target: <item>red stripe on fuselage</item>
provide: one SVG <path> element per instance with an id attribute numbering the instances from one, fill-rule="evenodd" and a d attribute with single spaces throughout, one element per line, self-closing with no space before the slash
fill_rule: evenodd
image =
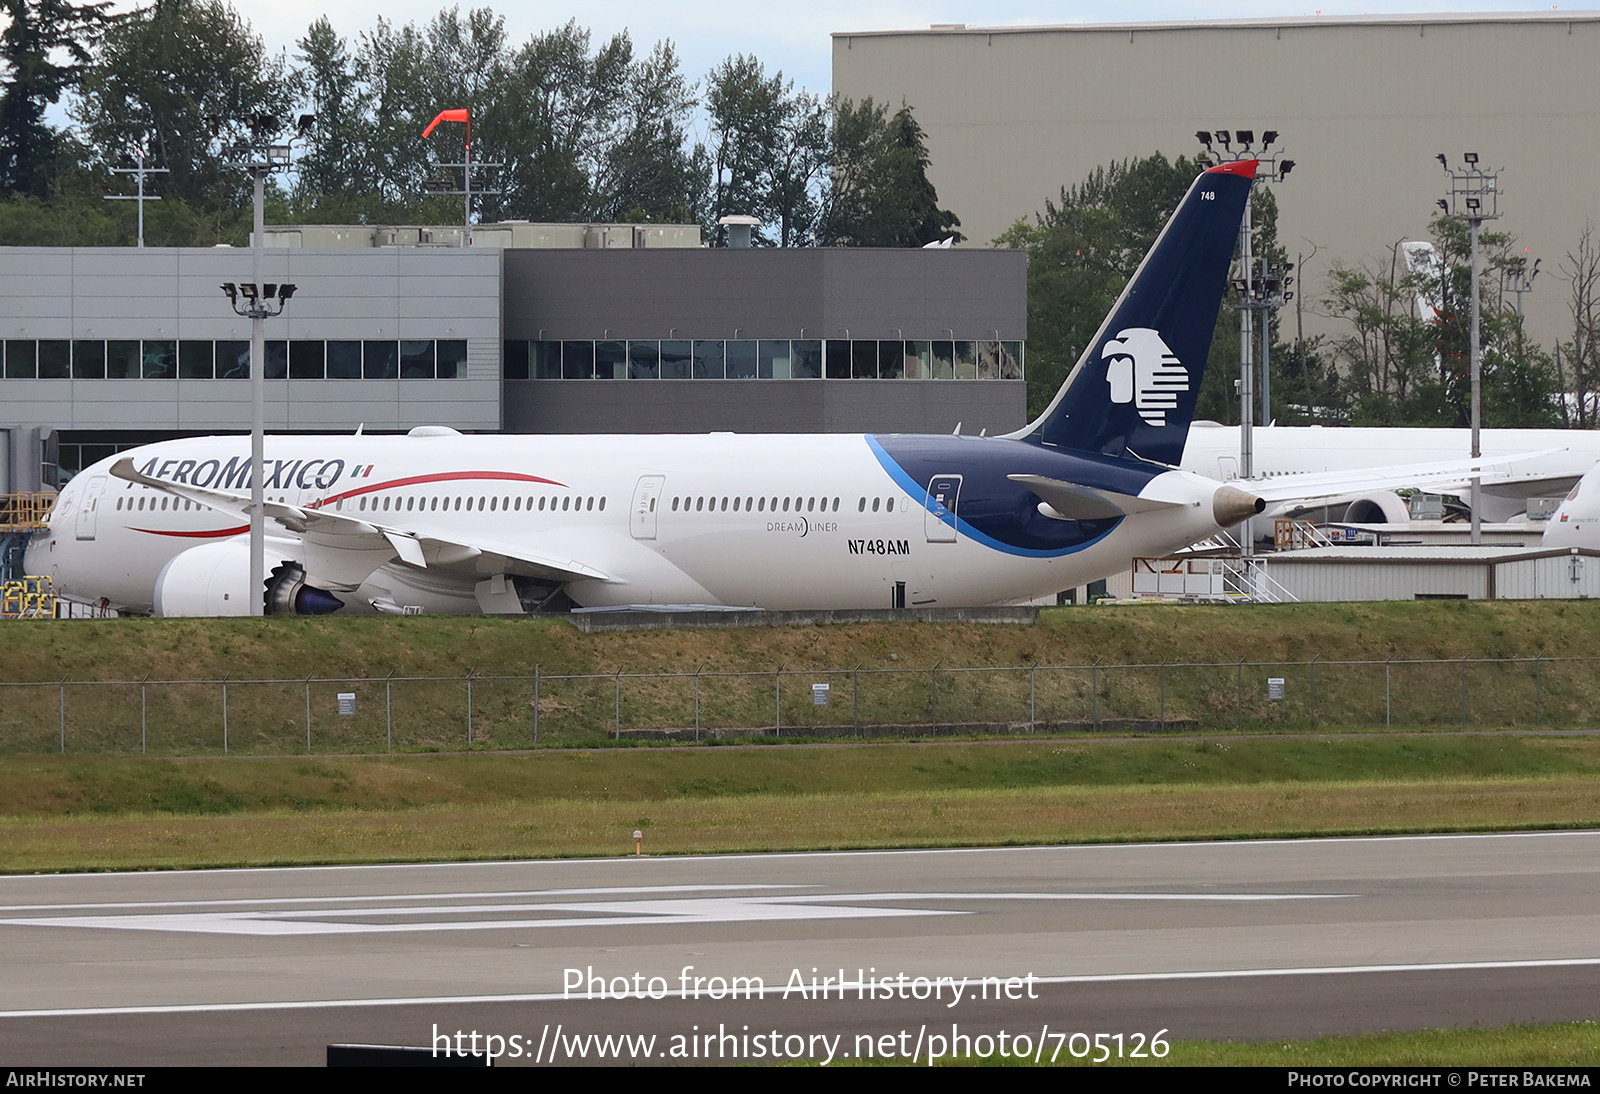
<path id="1" fill-rule="evenodd" d="M 229 537 L 246 533 L 250 530 L 249 525 L 243 525 L 237 527 L 215 530 L 183 531 L 136 528 L 130 528 L 130 530 L 147 534 L 188 538 L 218 538 Z"/>
<path id="2" fill-rule="evenodd" d="M 337 494 L 312 503 L 306 508 L 324 508 L 341 500 L 383 490 L 415 485 L 447 481 L 479 479 L 517 481 L 553 485 L 566 488 L 566 484 L 545 478 L 517 473 L 481 471 L 477 472 L 454 472 L 425 475 L 386 481 Z"/>

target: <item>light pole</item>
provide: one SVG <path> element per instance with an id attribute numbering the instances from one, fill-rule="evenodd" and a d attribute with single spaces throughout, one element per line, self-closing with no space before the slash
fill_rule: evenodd
<path id="1" fill-rule="evenodd" d="M 262 283 L 261 275 L 264 241 L 264 183 L 270 173 L 290 167 L 291 147 L 287 144 L 269 144 L 264 139 L 279 130 L 278 118 L 260 114 L 249 121 L 258 143 L 239 150 L 249 155 L 243 167 L 253 176 L 252 281 L 238 284 L 226 282 L 220 288 L 237 314 L 251 319 L 251 363 L 250 368 L 252 411 L 251 450 L 251 493 L 249 551 L 249 587 L 255 594 L 248 597 L 251 616 L 265 615 L 264 502 L 264 411 L 265 393 L 264 320 L 279 315 L 296 290 L 296 285 Z M 299 123 L 302 134 L 310 128 L 315 116 L 303 115 Z"/>
<path id="2" fill-rule="evenodd" d="M 1481 318 L 1479 244 L 1481 222 L 1498 218 L 1498 174 L 1480 168 L 1477 152 L 1463 153 L 1463 166 L 1452 169 L 1443 153 L 1435 155 L 1450 179 L 1449 197 L 1438 202 L 1447 215 L 1466 219 L 1469 225 L 1471 270 L 1470 279 L 1470 412 L 1471 456 L 1474 460 L 1481 456 L 1480 438 L 1481 416 Z M 1471 480 L 1472 503 L 1470 540 L 1473 545 L 1481 545 L 1481 477 L 1475 474 Z"/>
<path id="3" fill-rule="evenodd" d="M 1257 305 L 1252 301 L 1253 267 L 1251 202 L 1246 200 L 1240 231 L 1240 275 L 1234 286 L 1240 289 L 1240 298 L 1236 305 L 1240 313 L 1240 477 L 1247 480 L 1253 477 L 1253 426 L 1254 396 L 1252 349 L 1252 317 Z M 1207 147 L 1200 160 L 1214 164 L 1255 159 L 1260 163 L 1255 181 L 1278 181 L 1286 177 L 1296 163 L 1284 157 L 1284 149 L 1270 150 L 1280 134 L 1274 130 L 1263 130 L 1260 149 L 1251 149 L 1256 140 L 1254 130 L 1196 131 L 1196 138 Z M 1241 527 L 1241 552 L 1247 556 L 1255 553 L 1248 520 Z"/>
<path id="4" fill-rule="evenodd" d="M 144 206 L 146 201 L 161 201 L 161 196 L 147 194 L 145 188 L 146 176 L 157 173 L 168 173 L 169 169 L 162 167 L 145 167 L 145 151 L 141 148 L 134 150 L 132 154 L 135 167 L 112 168 L 112 173 L 135 175 L 137 180 L 137 195 L 106 195 L 103 200 L 133 200 L 137 202 L 137 247 L 144 248 Z"/>

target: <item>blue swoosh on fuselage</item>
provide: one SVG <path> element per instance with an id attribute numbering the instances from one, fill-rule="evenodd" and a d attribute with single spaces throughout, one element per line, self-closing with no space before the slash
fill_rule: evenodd
<path id="1" fill-rule="evenodd" d="M 1058 451 L 1007 439 L 935 435 L 866 435 L 866 441 L 883 467 L 906 492 L 928 511 L 929 484 L 936 475 L 960 474 L 963 480 L 954 524 L 960 533 L 991 548 L 1016 556 L 1039 558 L 1060 557 L 1086 548 L 1109 534 L 1124 517 L 1085 521 L 1062 521 L 1038 513 L 1039 496 L 1006 476 L 1017 474 L 1040 475 L 1088 487 L 1135 495 L 1165 468 L 1112 457 Z"/>

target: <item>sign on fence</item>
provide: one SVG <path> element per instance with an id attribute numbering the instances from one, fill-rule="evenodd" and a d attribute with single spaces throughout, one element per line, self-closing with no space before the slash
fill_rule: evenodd
<path id="1" fill-rule="evenodd" d="M 1285 699 L 1286 695 L 1285 678 L 1268 678 L 1268 699 L 1272 701 L 1280 701 Z"/>
<path id="2" fill-rule="evenodd" d="M 830 685 L 827 683 L 816 683 L 812 685 L 812 701 L 814 706 L 825 706 L 829 705 L 830 695 Z"/>
<path id="3" fill-rule="evenodd" d="M 337 693 L 338 714 L 342 716 L 353 716 L 355 712 L 356 693 Z"/>

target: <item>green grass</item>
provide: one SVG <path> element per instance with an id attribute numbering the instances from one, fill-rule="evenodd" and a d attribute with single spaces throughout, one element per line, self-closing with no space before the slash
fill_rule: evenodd
<path id="1" fill-rule="evenodd" d="M 781 708 L 785 734 L 828 736 L 856 723 L 906 734 L 935 725 L 1069 732 L 1099 723 L 1161 723 L 1216 733 L 1238 729 L 1293 732 L 1322 728 L 1600 725 L 1600 672 L 1587 661 L 1461 665 L 1459 657 L 1600 657 L 1600 607 L 1582 602 L 1424 602 L 1351 605 L 1075 608 L 1046 611 L 1039 626 L 888 624 L 585 635 L 553 619 L 339 618 L 247 620 L 106 620 L 0 626 L 0 706 L 0 754 L 58 752 L 64 724 L 69 753 L 221 754 L 225 721 L 230 752 L 286 755 L 307 752 L 307 717 L 314 752 L 453 751 L 468 747 L 470 671 L 471 748 L 522 748 L 534 743 L 534 665 L 543 673 L 538 696 L 539 744 L 601 746 L 617 728 L 617 673 L 705 673 L 699 684 L 699 723 L 708 730 L 766 731 L 780 699 L 772 671 L 782 665 Z M 621 723 L 623 731 L 688 730 L 695 725 L 695 679 L 623 677 Z M 1444 659 L 1444 663 L 1334 666 L 1333 659 Z M 1268 702 L 1265 681 L 1275 675 L 1287 679 L 1287 700 Z M 811 705 L 812 683 L 834 687 L 830 707 Z M 138 685 L 144 680 L 231 680 L 225 698 L 219 683 Z M 355 692 L 356 716 L 338 716 L 336 696 Z M 983 667 L 1012 669 L 985 673 L 952 671 Z"/>
<path id="2" fill-rule="evenodd" d="M 630 831 L 643 828 L 649 853 L 664 854 L 855 848 L 925 847 L 1575 827 L 1600 825 L 1600 738 L 1543 739 L 1433 736 L 1334 741 L 1288 740 L 962 743 L 917 745 L 641 749 L 389 758 L 133 759 L 36 759 L 0 762 L 0 870 L 27 871 L 587 856 L 631 853 Z"/>

